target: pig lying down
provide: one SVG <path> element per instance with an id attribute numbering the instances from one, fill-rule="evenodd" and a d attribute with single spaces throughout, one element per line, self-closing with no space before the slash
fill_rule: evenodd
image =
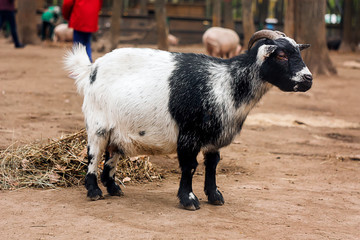
<path id="1" fill-rule="evenodd" d="M 230 144 L 234 138 L 240 131 L 249 112 L 273 84 L 283 91 L 302 92 L 309 90 L 312 84 L 312 76 L 301 57 L 300 51 L 310 46 L 298 44 L 292 39 L 279 32 L 263 30 L 254 34 L 249 43 L 249 48 L 246 53 L 229 59 L 221 59 L 200 54 L 186 53 L 174 53 L 150 49 L 129 48 L 117 49 L 90 63 L 84 46 L 76 46 L 65 58 L 65 65 L 74 79 L 79 93 L 84 96 L 83 109 L 88 137 L 88 170 L 85 181 L 88 199 L 95 200 L 103 198 L 103 194 L 97 183 L 98 165 L 105 151 L 105 163 L 101 176 L 101 180 L 110 195 L 119 196 L 123 194 L 114 177 L 118 160 L 125 157 L 143 154 L 164 154 L 177 153 L 181 171 L 181 179 L 177 196 L 185 209 L 195 210 L 200 208 L 200 204 L 192 188 L 192 179 L 198 164 L 196 159 L 199 152 L 203 152 L 205 159 L 205 190 L 209 203 L 217 205 L 224 205 L 224 199 L 216 184 L 216 168 L 220 158 L 219 149 Z"/>
<path id="2" fill-rule="evenodd" d="M 241 48 L 239 40 L 239 37 L 236 32 L 230 29 L 218 27 L 210 27 L 203 35 L 202 40 L 205 47 L 209 55 L 214 57 L 227 58 L 231 58 L 240 54 Z"/>

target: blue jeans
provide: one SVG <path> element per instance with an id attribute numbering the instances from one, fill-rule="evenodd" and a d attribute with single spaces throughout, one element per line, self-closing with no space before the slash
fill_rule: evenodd
<path id="1" fill-rule="evenodd" d="M 73 43 L 75 44 L 79 43 L 85 46 L 86 47 L 86 51 L 88 56 L 90 60 L 90 62 L 92 62 L 91 45 L 91 39 L 92 33 L 78 31 L 74 30 L 73 35 Z"/>
<path id="2" fill-rule="evenodd" d="M 15 47 L 20 47 L 20 41 L 19 43 L 16 27 L 15 15 L 14 11 L 12 11 L 0 10 L 0 28 L 1 28 L 3 23 L 6 22 L 8 22 L 10 26 L 12 38 L 15 45 Z"/>

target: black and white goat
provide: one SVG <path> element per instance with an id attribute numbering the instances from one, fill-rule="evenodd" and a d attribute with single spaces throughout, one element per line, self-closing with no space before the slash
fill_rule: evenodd
<path id="1" fill-rule="evenodd" d="M 307 91 L 312 86 L 312 75 L 301 58 L 300 51 L 310 45 L 300 45 L 280 32 L 262 30 L 254 34 L 249 43 L 249 48 L 246 53 L 226 60 L 199 54 L 185 53 L 174 53 L 150 49 L 125 48 L 115 50 L 98 59 L 91 65 L 84 47 L 80 46 L 74 48 L 65 58 L 65 64 L 76 84 L 79 92 L 84 95 L 83 109 L 88 137 L 88 170 L 85 181 L 85 185 L 88 191 L 87 196 L 94 201 L 103 197 L 97 182 L 98 164 L 105 152 L 106 157 L 101 179 L 110 195 L 123 195 L 120 187 L 115 183 L 114 176 L 119 158 L 141 154 L 167 154 L 177 152 L 182 173 L 178 195 L 181 204 L 187 209 L 195 210 L 199 208 L 199 201 L 192 189 L 192 178 L 198 164 L 196 157 L 201 150 L 205 158 L 205 192 L 210 203 L 218 205 L 224 204 L 224 200 L 216 184 L 216 168 L 220 158 L 219 149 L 230 144 L 234 138 L 240 131 L 248 113 L 273 84 L 284 91 Z"/>

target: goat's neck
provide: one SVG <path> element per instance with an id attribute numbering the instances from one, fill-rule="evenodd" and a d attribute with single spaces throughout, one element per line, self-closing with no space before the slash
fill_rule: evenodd
<path id="1" fill-rule="evenodd" d="M 234 59 L 230 65 L 230 72 L 231 72 L 234 89 L 234 99 L 236 107 L 240 107 L 240 106 L 245 104 L 249 104 L 250 109 L 256 104 L 267 91 L 271 88 L 271 84 L 268 83 L 260 78 L 259 69 L 260 71 L 260 66 L 256 64 L 256 62 L 243 57 Z"/>

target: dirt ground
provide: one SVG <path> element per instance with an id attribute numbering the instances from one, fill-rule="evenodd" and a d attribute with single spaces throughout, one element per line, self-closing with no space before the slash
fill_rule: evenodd
<path id="1" fill-rule="evenodd" d="M 0 191 L 0 239 L 318 239 L 360 239 L 360 93 L 360 69 L 346 68 L 343 63 L 360 59 L 360 55 L 342 55 L 331 52 L 331 57 L 338 69 L 338 77 L 315 77 L 312 89 L 306 93 L 285 93 L 273 87 L 253 110 L 246 121 L 242 132 L 231 145 L 222 150 L 222 159 L 218 168 L 218 184 L 226 202 L 224 206 L 214 206 L 207 204 L 203 188 L 204 177 L 203 158 L 199 156 L 199 167 L 194 179 L 194 191 L 201 200 L 201 209 L 197 211 L 187 211 L 179 208 L 176 196 L 179 180 L 179 172 L 176 156 L 152 156 L 150 161 L 167 176 L 163 181 L 143 184 L 130 184 L 124 189 L 125 197 L 107 197 L 103 200 L 93 202 L 86 200 L 86 192 L 83 186 L 65 189 L 50 189 L 46 190 L 24 189 L 13 191 Z M 77 95 L 73 80 L 68 79 L 61 63 L 65 50 L 65 46 L 28 46 L 24 49 L 16 49 L 4 39 L 0 39 L 0 149 L 4 149 L 12 143 L 22 144 L 49 138 L 57 138 L 64 134 L 75 132 L 83 128 L 83 119 L 81 111 L 82 98 Z M 203 52 L 202 45 L 171 48 L 172 51 Z M 95 58 L 103 54 L 95 53 Z"/>

